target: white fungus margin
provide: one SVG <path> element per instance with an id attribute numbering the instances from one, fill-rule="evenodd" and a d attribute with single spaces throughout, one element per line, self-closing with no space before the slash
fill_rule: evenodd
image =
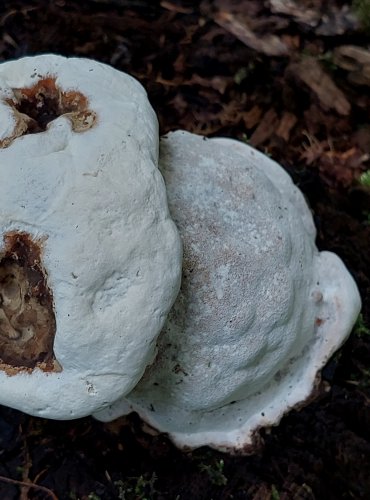
<path id="1" fill-rule="evenodd" d="M 348 336 L 360 310 L 360 297 L 354 281 L 342 262 L 334 253 L 318 251 L 315 245 L 315 229 L 310 211 L 300 191 L 294 185 L 289 176 L 278 164 L 249 146 L 229 139 L 207 139 L 179 131 L 162 138 L 160 166 L 166 182 L 171 215 L 179 228 L 184 247 L 183 276 L 181 290 L 159 339 L 157 358 L 131 393 L 103 412 L 94 415 L 101 420 L 109 420 L 134 410 L 149 424 L 160 431 L 166 432 L 179 447 L 192 448 L 208 445 L 222 451 L 249 453 L 257 443 L 259 428 L 276 425 L 287 411 L 306 401 L 314 391 L 320 370 Z"/>

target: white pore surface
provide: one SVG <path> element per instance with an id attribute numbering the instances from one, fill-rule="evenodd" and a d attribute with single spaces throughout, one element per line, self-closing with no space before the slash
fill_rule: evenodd
<path id="1" fill-rule="evenodd" d="M 0 98 L 12 95 L 11 89 L 30 87 L 46 76 L 56 77 L 56 84 L 64 90 L 78 90 L 89 99 L 89 108 L 97 114 L 97 124 L 83 133 L 73 133 L 69 119 L 61 117 L 50 123 L 46 132 L 18 137 L 8 148 L 0 149 L 0 235 L 10 231 L 26 231 L 36 239 L 44 239 L 43 263 L 48 275 L 48 283 L 53 293 L 57 326 L 54 347 L 55 355 L 62 368 L 61 373 L 45 373 L 39 369 L 10 376 L 0 371 L 0 403 L 43 417 L 66 419 L 87 415 L 104 407 L 132 389 L 155 354 L 155 341 L 178 291 L 181 269 L 181 243 L 176 228 L 169 215 L 164 183 L 157 166 L 158 130 L 156 117 L 140 84 L 132 78 L 103 64 L 85 59 L 67 59 L 59 56 L 45 55 L 0 64 Z M 12 114 L 0 115 L 0 128 L 4 138 L 14 124 Z"/>
<path id="2" fill-rule="evenodd" d="M 207 139 L 184 132 L 175 132 L 162 139 L 160 165 L 167 187 L 170 211 L 182 235 L 184 250 L 183 275 L 181 290 L 159 339 L 159 352 L 155 361 L 132 392 L 109 409 L 95 416 L 103 420 L 109 420 L 121 414 L 136 411 L 152 426 L 169 434 L 179 447 L 196 447 L 207 445 L 225 451 L 247 452 L 253 445 L 256 432 L 259 428 L 276 424 L 289 409 L 308 398 L 313 390 L 318 372 L 348 335 L 360 309 L 360 299 L 355 283 L 339 258 L 330 252 L 319 253 L 314 245 L 315 230 L 310 212 L 302 195 L 279 165 L 247 145 L 228 139 Z"/>

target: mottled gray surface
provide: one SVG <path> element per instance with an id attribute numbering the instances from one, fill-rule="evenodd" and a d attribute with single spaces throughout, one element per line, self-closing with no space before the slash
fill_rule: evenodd
<path id="1" fill-rule="evenodd" d="M 318 253 L 314 243 L 315 232 L 311 215 L 302 195 L 281 167 L 249 146 L 226 139 L 207 139 L 184 132 L 176 132 L 162 139 L 160 166 L 166 182 L 171 215 L 179 228 L 184 247 L 183 276 L 181 290 L 160 337 L 158 356 L 127 400 L 117 404 L 108 418 L 132 408 L 153 426 L 169 433 L 180 446 L 198 446 L 206 444 L 222 449 L 242 448 L 251 443 L 253 431 L 260 426 L 276 423 L 289 408 L 307 398 L 312 390 L 317 372 L 347 335 L 358 313 L 360 302 L 355 284 L 339 259 L 328 252 Z"/>

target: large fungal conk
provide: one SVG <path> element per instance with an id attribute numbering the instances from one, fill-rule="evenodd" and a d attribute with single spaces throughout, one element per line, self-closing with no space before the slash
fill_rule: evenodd
<path id="1" fill-rule="evenodd" d="M 0 64 L 0 403 L 40 416 L 61 419 L 76 418 L 100 410 L 129 392 L 135 385 L 155 355 L 156 339 L 178 291 L 181 272 L 181 242 L 176 228 L 169 215 L 164 183 L 158 168 L 158 127 L 156 117 L 140 84 L 131 77 L 105 65 L 90 60 L 43 55 Z"/>
<path id="2" fill-rule="evenodd" d="M 180 231 L 184 247 L 183 275 L 181 290 L 159 338 L 157 358 L 130 394 L 96 416 L 104 421 L 135 410 L 153 427 L 168 434 L 178 446 L 191 448 L 207 445 L 225 451 L 248 453 L 257 444 L 259 428 L 276 424 L 288 410 L 306 401 L 314 392 L 320 370 L 349 334 L 360 308 L 360 298 L 356 285 L 340 259 L 333 253 L 318 251 L 315 245 L 315 230 L 311 214 L 302 195 L 279 165 L 247 145 L 228 139 L 206 139 L 184 132 L 175 132 L 162 139 L 160 167 L 166 181 L 170 211 Z"/>

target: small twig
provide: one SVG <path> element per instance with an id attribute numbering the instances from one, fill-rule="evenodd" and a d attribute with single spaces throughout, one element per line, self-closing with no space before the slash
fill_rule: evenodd
<path id="1" fill-rule="evenodd" d="M 22 481 L 11 479 L 0 475 L 0 481 L 12 484 L 23 487 L 30 488 L 28 489 L 33 488 L 37 490 L 42 491 L 49 495 L 52 500 L 58 500 L 58 498 L 49 488 L 31 483 L 29 483 Z"/>
<path id="2" fill-rule="evenodd" d="M 163 8 L 170 11 L 183 14 L 192 14 L 194 10 L 192 9 L 194 8 L 188 8 L 172 3 L 173 2 L 163 0 L 160 4 L 162 8 Z"/>
<path id="3" fill-rule="evenodd" d="M 22 426 L 20 426 L 20 430 L 22 435 L 23 435 L 23 441 L 24 465 L 22 468 L 22 475 L 21 480 L 26 483 L 31 483 L 31 481 L 29 477 L 29 474 L 32 464 L 29 453 L 28 449 L 27 438 L 26 440 L 27 432 L 22 432 Z M 20 496 L 20 500 L 27 500 L 28 498 L 28 490 L 27 488 L 22 486 L 20 489 L 21 491 Z"/>

